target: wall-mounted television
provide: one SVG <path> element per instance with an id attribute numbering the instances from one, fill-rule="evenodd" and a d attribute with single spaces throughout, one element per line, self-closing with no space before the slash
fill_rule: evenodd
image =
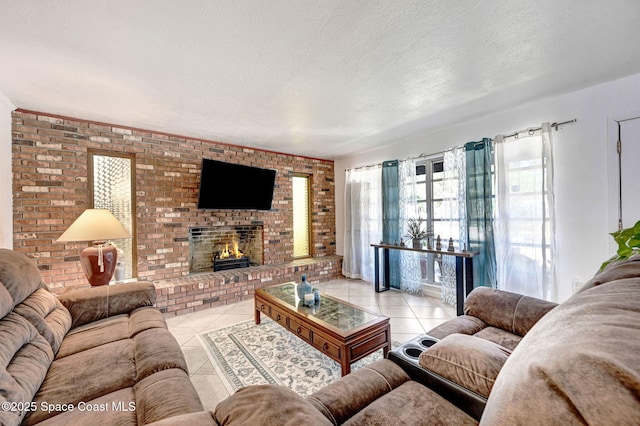
<path id="1" fill-rule="evenodd" d="M 198 209 L 205 209 L 270 210 L 272 203 L 276 171 L 271 169 L 266 169 L 206 159 L 203 159 L 202 163 Z"/>

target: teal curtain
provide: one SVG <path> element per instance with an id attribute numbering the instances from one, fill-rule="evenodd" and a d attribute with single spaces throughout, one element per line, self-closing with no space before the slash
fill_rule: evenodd
<path id="1" fill-rule="evenodd" d="M 399 187 L 398 164 L 398 160 L 392 160 L 383 162 L 382 173 L 382 194 L 383 216 L 383 242 L 390 244 L 399 243 L 401 238 L 400 234 L 399 213 Z M 400 254 L 398 250 L 389 250 L 390 263 L 389 268 L 390 280 L 389 287 L 399 289 L 401 280 L 400 267 Z"/>
<path id="2" fill-rule="evenodd" d="M 493 218 L 492 168 L 493 160 L 492 143 L 490 139 L 485 138 L 480 142 L 470 142 L 465 145 L 466 159 L 466 189 L 467 233 L 469 249 L 473 251 L 479 251 L 479 255 L 474 260 L 474 286 L 496 287 L 496 263 Z"/>

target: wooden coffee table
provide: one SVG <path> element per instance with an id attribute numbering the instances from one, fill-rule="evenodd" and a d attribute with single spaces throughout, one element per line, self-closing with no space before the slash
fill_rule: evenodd
<path id="1" fill-rule="evenodd" d="M 298 297 L 296 283 L 285 283 L 256 290 L 254 297 L 255 303 L 255 322 L 260 325 L 261 313 L 266 315 L 288 330 L 341 364 L 343 376 L 349 373 L 352 363 L 382 348 L 385 358 L 391 347 L 389 318 L 363 309 L 357 306 L 327 295 L 322 295 L 320 303 L 309 307 L 304 306 Z"/>

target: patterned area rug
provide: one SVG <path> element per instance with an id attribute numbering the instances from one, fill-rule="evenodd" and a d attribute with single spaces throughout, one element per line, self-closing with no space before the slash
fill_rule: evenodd
<path id="1" fill-rule="evenodd" d="M 307 343 L 272 320 L 263 318 L 262 323 L 257 325 L 251 320 L 220 329 L 199 334 L 198 337 L 216 370 L 231 394 L 241 387 L 256 384 L 277 384 L 286 386 L 302 396 L 306 396 L 341 377 L 341 368 L 339 363 L 331 359 Z M 377 360 L 382 359 L 383 353 L 382 349 L 351 365 L 352 371 Z M 393 348 L 398 346 L 392 343 Z"/>

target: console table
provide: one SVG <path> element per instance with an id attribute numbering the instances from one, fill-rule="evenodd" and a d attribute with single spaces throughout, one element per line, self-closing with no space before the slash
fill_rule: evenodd
<path id="1" fill-rule="evenodd" d="M 400 250 L 424 253 L 439 254 L 445 256 L 454 256 L 456 259 L 456 294 L 457 316 L 463 315 L 464 300 L 469 293 L 473 288 L 473 257 L 479 254 L 479 252 L 465 251 L 462 252 L 454 251 L 427 249 L 416 249 L 416 248 L 384 244 L 370 244 L 374 249 L 375 273 L 375 291 L 378 292 L 389 290 L 389 283 L 390 279 L 389 272 L 389 250 Z M 380 273 L 379 250 L 383 249 L 383 282 L 380 287 Z"/>

